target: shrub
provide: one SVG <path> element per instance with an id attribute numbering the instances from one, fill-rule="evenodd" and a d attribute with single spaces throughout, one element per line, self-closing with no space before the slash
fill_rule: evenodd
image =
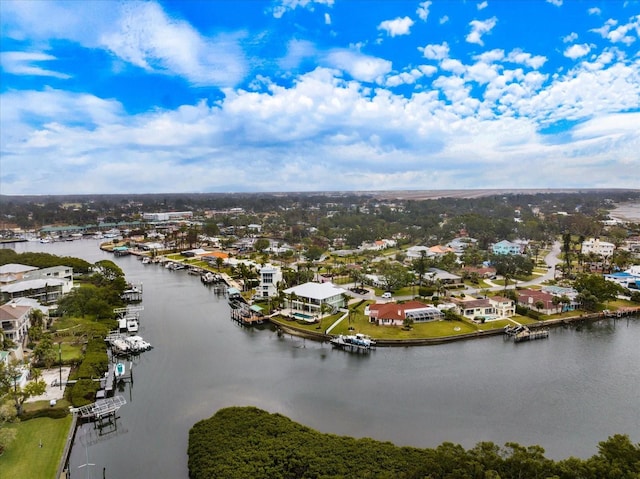
<path id="1" fill-rule="evenodd" d="M 70 398 L 71 402 L 74 407 L 79 407 L 94 402 L 96 393 L 100 387 L 99 382 L 88 379 L 80 379 L 75 383 L 71 389 Z"/>

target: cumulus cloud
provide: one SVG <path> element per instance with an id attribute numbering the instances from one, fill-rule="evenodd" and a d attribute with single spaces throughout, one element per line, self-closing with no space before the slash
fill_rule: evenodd
<path id="1" fill-rule="evenodd" d="M 600 8 L 596 7 L 592 7 L 587 10 L 587 11 L 589 15 L 600 15 L 601 13 L 601 12 Z"/>
<path id="2" fill-rule="evenodd" d="M 482 10 L 486 8 L 487 8 L 488 4 L 489 3 L 485 0 L 477 4 L 477 8 L 478 10 Z"/>
<path id="3" fill-rule="evenodd" d="M 471 32 L 466 36 L 466 40 L 468 43 L 472 43 L 480 45 L 484 45 L 482 38 L 483 35 L 490 32 L 494 28 L 497 23 L 497 17 L 493 17 L 484 21 L 474 20 L 470 22 Z"/>
<path id="4" fill-rule="evenodd" d="M 591 47 L 586 44 L 574 44 L 567 48 L 564 52 L 564 56 L 575 60 L 576 59 L 582 57 L 586 55 L 591 51 Z"/>
<path id="5" fill-rule="evenodd" d="M 563 0 L 546 0 L 546 2 L 558 7 L 562 6 L 563 2 Z"/>
<path id="6" fill-rule="evenodd" d="M 388 36 L 393 37 L 403 35 L 408 35 L 410 32 L 410 30 L 414 23 L 410 17 L 405 16 L 401 18 L 399 17 L 395 19 L 382 21 L 378 26 L 378 29 L 386 32 Z"/>
<path id="7" fill-rule="evenodd" d="M 40 52 L 0 51 L 0 64 L 5 72 L 16 75 L 47 76 L 62 79 L 66 79 L 71 78 L 70 75 L 46 69 L 36 65 L 36 63 L 56 60 L 55 56 Z"/>
<path id="8" fill-rule="evenodd" d="M 421 20 L 423 21 L 427 21 L 430 11 L 430 7 L 432 3 L 431 1 L 424 1 L 420 3 L 419 4 L 416 13 Z"/>
<path id="9" fill-rule="evenodd" d="M 441 44 L 430 44 L 423 47 L 418 47 L 418 50 L 422 52 L 424 57 L 428 59 L 435 60 L 441 60 L 448 57 L 449 53 L 449 47 L 446 41 Z"/>
<path id="10" fill-rule="evenodd" d="M 335 50 L 330 52 L 326 56 L 326 60 L 329 65 L 349 73 L 356 80 L 368 82 L 382 82 L 383 76 L 390 72 L 392 65 L 390 61 L 348 50 Z"/>
<path id="11" fill-rule="evenodd" d="M 562 40 L 565 43 L 569 43 L 573 42 L 578 38 L 578 34 L 574 32 L 571 33 L 563 37 Z"/>

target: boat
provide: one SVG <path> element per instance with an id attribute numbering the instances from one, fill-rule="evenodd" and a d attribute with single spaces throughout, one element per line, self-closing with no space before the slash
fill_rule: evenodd
<path id="1" fill-rule="evenodd" d="M 118 320 L 118 328 L 120 332 L 126 332 L 127 330 L 127 318 L 125 317 L 123 317 Z"/>
<path id="2" fill-rule="evenodd" d="M 151 262 L 151 258 L 147 256 L 143 256 L 141 261 L 143 265 L 144 264 L 150 264 Z"/>
<path id="3" fill-rule="evenodd" d="M 115 375 L 116 377 L 120 377 L 124 375 L 125 371 L 125 367 L 124 364 L 119 362 L 119 363 L 116 364 L 115 369 Z"/>
<path id="4" fill-rule="evenodd" d="M 130 352 L 130 347 L 127 341 L 123 338 L 112 339 L 111 344 L 113 351 L 117 354 L 126 354 Z"/>
<path id="5" fill-rule="evenodd" d="M 129 318 L 126 322 L 126 328 L 127 332 L 132 333 L 138 332 L 139 328 L 139 323 L 137 319 L 133 318 Z"/>
<path id="6" fill-rule="evenodd" d="M 367 352 L 374 348 L 376 344 L 375 341 L 368 336 L 361 333 L 358 333 L 354 335 L 339 335 L 331 339 L 330 342 L 334 347 L 353 352 Z"/>
<path id="7" fill-rule="evenodd" d="M 146 341 L 140 336 L 131 336 L 123 339 L 128 344 L 130 352 L 135 353 L 143 352 L 148 350 L 152 348 L 151 344 Z"/>

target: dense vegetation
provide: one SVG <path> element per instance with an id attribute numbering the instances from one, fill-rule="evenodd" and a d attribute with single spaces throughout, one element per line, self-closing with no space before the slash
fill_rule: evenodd
<path id="1" fill-rule="evenodd" d="M 483 442 L 468 450 L 459 445 L 445 443 L 433 449 L 403 447 L 370 439 L 357 439 L 321 433 L 296 423 L 279 414 L 272 414 L 253 407 L 233 407 L 220 410 L 213 417 L 196 423 L 190 431 L 188 453 L 189 474 L 192 479 L 214 478 L 291 479 L 365 478 L 394 479 L 545 479 L 638 479 L 640 475 L 640 444 L 633 444 L 627 435 L 616 435 L 600 443 L 597 454 L 588 459 L 571 458 L 555 461 L 544 457 L 544 449 L 539 446 L 526 447 L 511 442 L 501 447 L 489 442 Z"/>
<path id="2" fill-rule="evenodd" d="M 91 268 L 92 264 L 82 259 L 71 257 L 62 257 L 46 253 L 33 252 L 17 253 L 14 249 L 2 248 L 0 251 L 0 265 L 11 264 L 19 264 L 41 268 L 46 268 L 58 266 L 65 266 L 73 268 L 74 274 L 83 273 L 88 273 Z"/>

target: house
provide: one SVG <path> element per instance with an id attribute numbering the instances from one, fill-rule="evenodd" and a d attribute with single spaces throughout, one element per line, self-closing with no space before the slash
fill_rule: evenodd
<path id="1" fill-rule="evenodd" d="M 64 295 L 70 292 L 73 282 L 66 279 L 51 278 L 53 279 L 41 279 L 25 280 L 3 286 L 0 286 L 0 293 L 3 301 L 7 301 L 23 297 L 36 299 L 42 304 L 50 304 L 55 302 Z"/>
<path id="2" fill-rule="evenodd" d="M 435 245 L 428 248 L 428 250 L 430 254 L 427 256 L 440 257 L 438 256 L 443 256 L 449 253 L 455 253 L 455 250 L 453 248 L 446 246 L 439 245 Z"/>
<path id="3" fill-rule="evenodd" d="M 331 311 L 341 308 L 346 306 L 347 302 L 346 295 L 348 291 L 330 282 L 323 283 L 307 282 L 284 290 L 286 307 L 295 310 L 305 311 L 314 314 L 320 314 L 323 304 L 328 305 Z"/>
<path id="4" fill-rule="evenodd" d="M 500 296 L 493 296 L 489 298 L 489 299 L 495 310 L 495 314 L 500 318 L 507 318 L 516 315 L 516 306 L 515 301 L 509 298 L 504 297 Z"/>
<path id="5" fill-rule="evenodd" d="M 423 256 L 426 258 L 432 256 L 430 252 L 428 247 L 424 246 L 411 246 L 406 251 L 406 257 L 407 261 L 410 261 L 419 259 Z"/>
<path id="6" fill-rule="evenodd" d="M 523 243 L 512 242 L 505 240 L 499 242 L 492 245 L 492 253 L 496 255 L 518 255 L 523 253 L 525 248 Z"/>
<path id="7" fill-rule="evenodd" d="M 555 296 L 547 292 L 528 289 L 518 291 L 518 304 L 524 307 L 538 311 L 544 314 L 552 314 L 558 312 L 559 308 L 561 307 L 557 299 L 554 301 Z"/>
<path id="8" fill-rule="evenodd" d="M 7 284 L 22 280 L 25 274 L 29 272 L 37 270 L 38 268 L 26 265 L 16 264 L 11 263 L 0 266 L 0 284 Z"/>
<path id="9" fill-rule="evenodd" d="M 464 298 L 451 298 L 451 301 L 456 305 L 457 313 L 469 319 L 477 321 L 483 321 L 497 319 L 499 318 L 495 304 L 488 298 L 472 298 L 466 297 Z"/>
<path id="10" fill-rule="evenodd" d="M 553 285 L 551 286 L 544 286 L 540 289 L 544 292 L 549 293 L 556 297 L 560 298 L 565 297 L 569 299 L 569 303 L 558 304 L 557 308 L 558 307 L 562 308 L 562 312 L 571 311 L 576 310 L 579 306 L 579 302 L 577 301 L 577 297 L 579 293 L 574 289 L 569 287 L 562 287 Z"/>
<path id="11" fill-rule="evenodd" d="M 424 275 L 424 279 L 434 282 L 439 281 L 443 284 L 449 285 L 462 284 L 462 277 L 437 268 L 429 268 Z"/>
<path id="12" fill-rule="evenodd" d="M 18 344 L 23 344 L 27 335 L 28 329 L 30 326 L 30 314 L 32 310 L 32 306 L 23 305 L 19 305 L 15 303 L 8 303 L 0 306 L 0 323 L 2 327 L 2 331 L 6 338 Z"/>
<path id="13" fill-rule="evenodd" d="M 264 298 L 278 296 L 278 283 L 282 282 L 283 276 L 280 268 L 269 264 L 266 264 L 259 269 L 259 284 L 256 290 L 256 296 Z"/>
<path id="14" fill-rule="evenodd" d="M 487 266 L 480 267 L 466 266 L 461 269 L 470 274 L 476 273 L 478 277 L 486 279 L 496 275 L 496 268 Z"/>
<path id="15" fill-rule="evenodd" d="M 601 241 L 597 238 L 591 238 L 584 241 L 581 246 L 581 253 L 584 255 L 588 255 L 590 252 L 603 257 L 611 257 L 615 249 L 615 245 L 609 242 Z"/>
<path id="16" fill-rule="evenodd" d="M 406 318 L 410 318 L 415 322 L 424 322 L 444 319 L 444 313 L 433 305 L 427 304 L 417 301 L 410 301 L 405 303 L 379 303 L 370 305 L 365 312 L 370 317 L 369 321 L 378 325 L 387 326 L 402 326 Z"/>
<path id="17" fill-rule="evenodd" d="M 634 265 L 625 271 L 617 272 L 609 274 L 605 274 L 604 277 L 607 280 L 614 282 L 619 285 L 625 288 L 640 289 L 640 266 Z"/>

